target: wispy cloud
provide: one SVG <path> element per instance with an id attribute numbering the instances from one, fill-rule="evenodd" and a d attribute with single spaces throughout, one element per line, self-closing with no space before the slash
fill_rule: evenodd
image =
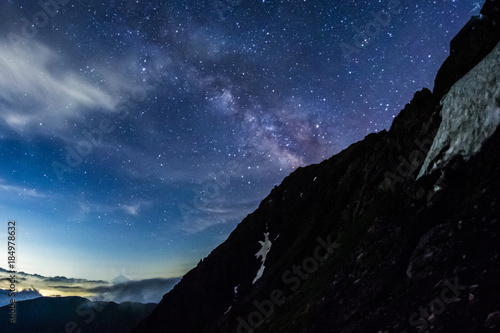
<path id="1" fill-rule="evenodd" d="M 140 204 L 137 204 L 133 205 L 121 205 L 123 209 L 127 214 L 137 216 L 139 215 L 139 212 Z"/>
<path id="2" fill-rule="evenodd" d="M 9 195 L 16 195 L 21 197 L 44 198 L 47 196 L 43 193 L 32 188 L 28 188 L 16 185 L 8 184 L 6 184 L 0 177 L 0 195 L 4 194 Z"/>
<path id="3" fill-rule="evenodd" d="M 181 224 L 180 229 L 188 234 L 195 234 L 215 226 L 229 223 L 233 223 L 242 220 L 251 210 L 256 208 L 260 200 L 258 198 L 246 200 L 239 202 L 235 202 L 229 207 L 223 198 L 221 197 L 212 201 L 209 206 L 201 209 L 192 209 Z"/>
<path id="4" fill-rule="evenodd" d="M 56 130 L 70 120 L 78 117 L 92 109 L 100 108 L 110 111 L 114 109 L 117 104 L 117 99 L 89 80 L 73 70 L 64 67 L 58 53 L 39 42 L 33 40 L 25 45 L 15 45 L 9 42 L 0 42 L 4 47 L 0 49 L 0 96 L 2 112 L 0 117 L 6 125 L 15 131 L 19 132 L 29 129 L 39 129 L 35 132 L 47 134 L 47 130 Z"/>
<path id="5" fill-rule="evenodd" d="M 91 299 L 95 300 L 112 301 L 119 303 L 124 302 L 158 303 L 160 301 L 164 294 L 171 290 L 180 279 L 178 278 L 172 278 L 170 279 L 150 279 L 138 281 L 130 281 L 114 284 L 110 286 L 101 286 L 89 289 L 88 291 L 97 294 Z"/>
<path id="6" fill-rule="evenodd" d="M 81 221 L 87 219 L 90 214 L 120 214 L 123 218 L 131 216 L 138 217 L 142 211 L 151 208 L 155 203 L 151 200 L 141 200 L 131 201 L 124 203 L 117 203 L 115 202 L 105 203 L 93 201 L 82 201 L 81 197 L 74 197 L 74 214 L 68 219 L 71 221 Z"/>

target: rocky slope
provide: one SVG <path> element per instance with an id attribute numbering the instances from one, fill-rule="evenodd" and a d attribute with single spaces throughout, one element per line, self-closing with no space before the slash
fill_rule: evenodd
<path id="1" fill-rule="evenodd" d="M 491 69 L 486 81 L 494 88 L 500 86 L 500 60 L 491 55 L 500 40 L 499 1 L 488 0 L 483 10 L 483 17 L 468 25 L 454 41 L 455 48 L 437 75 L 434 92 L 424 89 L 418 92 L 395 120 L 390 130 L 370 135 L 325 162 L 299 169 L 290 175 L 263 200 L 258 209 L 243 220 L 228 239 L 186 275 L 134 332 L 342 332 L 500 332 L 499 244 L 500 188 L 500 129 L 494 128 L 483 140 L 479 150 L 470 156 L 450 151 L 450 147 L 464 147 L 469 143 L 465 140 L 441 146 L 438 152 L 428 157 L 429 149 L 436 147 L 435 136 L 441 137 L 447 124 L 457 117 L 464 131 L 481 131 L 482 127 L 467 129 L 467 115 L 486 110 L 463 109 L 442 113 L 441 99 L 458 84 L 473 89 L 479 63 Z M 499 112 L 500 96 L 491 96 L 498 88 L 479 95 L 459 94 L 460 105 L 484 105 L 480 103 L 467 103 L 467 98 L 486 100 L 491 112 Z M 446 160 L 437 167 L 421 169 L 427 156 L 426 166 L 441 160 L 446 155 Z"/>

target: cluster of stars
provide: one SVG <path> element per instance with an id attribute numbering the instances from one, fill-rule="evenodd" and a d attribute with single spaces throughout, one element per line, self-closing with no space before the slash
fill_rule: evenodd
<path id="1" fill-rule="evenodd" d="M 135 250 L 126 243 L 150 247 L 150 256 L 155 259 L 168 242 L 172 252 L 194 263 L 222 241 L 244 216 L 253 210 L 272 188 L 297 167 L 320 162 L 370 133 L 389 128 L 393 119 L 417 91 L 424 87 L 432 88 L 434 76 L 447 55 L 449 42 L 472 15 L 479 11 L 475 1 L 431 1 L 424 4 L 397 1 L 400 12 L 369 38 L 364 38 L 357 47 L 354 39 L 378 11 L 388 10 L 396 1 L 319 2 L 315 1 L 243 1 L 229 10 L 216 7 L 209 1 L 190 2 L 149 0 L 103 2 L 85 1 L 63 6 L 44 28 L 15 53 L 7 36 L 2 36 L 4 46 L 0 51 L 0 154 L 2 161 L 0 172 L 0 195 L 11 208 L 7 212 L 15 215 L 30 209 L 32 215 L 25 215 L 27 229 L 39 230 L 38 220 L 51 221 L 68 236 L 87 241 L 97 232 L 102 233 L 103 261 Z M 109 129 L 87 155 L 81 150 L 82 162 L 60 179 L 53 173 L 54 160 L 64 165 L 81 140 L 90 140 L 83 132 L 93 133 L 103 119 L 110 119 Z M 2 30 L 22 34 L 22 19 L 42 9 L 33 1 L 9 2 L 0 15 Z M 22 200 L 11 201 L 8 197 L 21 183 L 44 197 L 24 195 Z M 358 49 L 348 60 L 342 46 L 347 44 Z M 206 192 L 211 181 L 219 185 L 219 192 Z M 41 246 L 56 246 L 49 240 L 34 241 Z M 223 171 L 231 176 L 223 181 L 216 177 Z M 241 166 L 228 172 L 230 163 Z M 114 241 L 117 234 L 124 242 Z"/>

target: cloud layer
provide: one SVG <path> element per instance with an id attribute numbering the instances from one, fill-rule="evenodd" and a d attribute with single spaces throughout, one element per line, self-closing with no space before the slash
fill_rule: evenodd
<path id="1" fill-rule="evenodd" d="M 16 293 L 16 301 L 21 300 L 30 299 L 43 296 L 79 296 L 88 298 L 97 301 L 112 301 L 117 303 L 128 302 L 153 303 L 158 303 L 167 292 L 171 290 L 181 278 L 161 279 L 149 279 L 137 281 L 131 281 L 122 276 L 112 282 L 92 280 L 69 278 L 63 276 L 47 277 L 36 274 L 30 274 L 22 272 L 16 272 L 17 281 L 15 289 L 20 291 Z M 10 274 L 7 270 L 0 268 L 0 306 L 7 305 L 10 299 L 8 295 L 10 283 L 9 278 Z"/>

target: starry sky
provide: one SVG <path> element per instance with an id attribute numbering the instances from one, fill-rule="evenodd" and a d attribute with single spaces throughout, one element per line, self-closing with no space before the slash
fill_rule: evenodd
<path id="1" fill-rule="evenodd" d="M 473 15 L 478 15 L 482 2 L 471 0 L 292 1 L 244 0 L 212 1 L 164 1 L 142 0 L 77 1 L 65 0 L 40 2 L 4 0 L 0 9 L 0 245 L 7 240 L 7 221 L 17 221 L 17 269 L 32 274 L 109 281 L 121 275 L 129 280 L 179 278 L 226 238 L 244 216 L 253 211 L 274 186 L 297 167 L 320 162 L 372 133 L 386 128 L 418 89 L 432 88 L 435 75 L 448 54 L 450 40 Z M 7 253 L 0 252 L 0 267 L 7 268 Z"/>

